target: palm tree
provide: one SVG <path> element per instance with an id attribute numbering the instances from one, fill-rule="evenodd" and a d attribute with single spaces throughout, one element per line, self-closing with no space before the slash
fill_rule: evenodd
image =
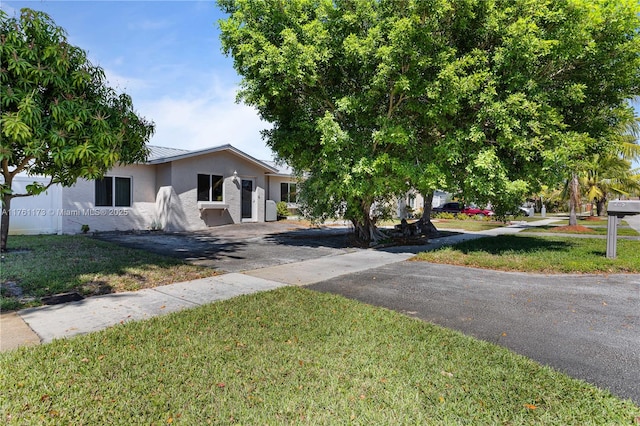
<path id="1" fill-rule="evenodd" d="M 620 195 L 627 195 L 629 190 L 633 191 L 638 180 L 633 178 L 634 174 L 631 169 L 631 161 L 640 158 L 640 146 L 637 141 L 640 134 L 640 119 L 634 116 L 628 116 L 627 120 L 622 121 L 614 127 L 609 135 L 612 148 L 610 152 L 599 154 L 594 154 L 591 159 L 583 163 L 582 172 L 578 173 L 574 172 L 565 187 L 569 200 L 570 212 L 569 225 L 577 225 L 576 208 L 581 202 L 580 184 L 581 180 L 587 187 L 586 191 L 588 200 L 596 202 L 599 215 L 607 199 L 608 193 L 616 193 Z"/>
<path id="2" fill-rule="evenodd" d="M 579 181 L 579 177 L 577 173 L 572 173 L 571 177 L 568 181 L 566 185 L 566 191 L 568 195 L 570 212 L 569 217 L 569 226 L 577 226 L 577 218 L 576 209 L 580 204 L 581 199 L 581 195 Z"/>
<path id="3" fill-rule="evenodd" d="M 595 203 L 597 215 L 601 216 L 606 203 L 611 196 L 624 196 L 628 197 L 635 191 L 640 190 L 640 181 L 634 176 L 634 172 L 631 168 L 631 163 L 620 156 L 610 154 L 606 155 L 595 154 L 590 162 L 588 162 L 584 171 L 580 179 L 580 185 L 587 200 L 593 204 Z M 593 207 L 591 211 L 593 215 Z"/>

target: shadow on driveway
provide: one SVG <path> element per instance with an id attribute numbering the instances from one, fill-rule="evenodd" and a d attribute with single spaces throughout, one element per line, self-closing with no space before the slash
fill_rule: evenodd
<path id="1" fill-rule="evenodd" d="M 195 232 L 110 232 L 94 234 L 94 238 L 115 243 L 124 246 L 182 259 L 190 263 L 214 268 L 228 272 L 238 272 L 262 268 L 344 253 L 355 250 L 350 245 L 350 230 L 345 227 L 310 228 L 297 224 L 277 223 L 259 223 L 228 225 Z"/>

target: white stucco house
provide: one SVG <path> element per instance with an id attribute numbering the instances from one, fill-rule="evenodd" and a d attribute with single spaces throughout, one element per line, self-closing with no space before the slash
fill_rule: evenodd
<path id="1" fill-rule="evenodd" d="M 224 145 L 195 151 L 150 146 L 150 155 L 146 163 L 114 167 L 100 180 L 80 180 L 70 187 L 55 186 L 39 196 L 12 199 L 11 207 L 10 234 L 41 233 L 79 233 L 86 224 L 91 231 L 162 229 L 168 231 L 194 231 L 217 225 L 275 220 L 271 212 L 276 202 L 285 201 L 294 206 L 297 182 L 291 171 L 272 162 L 258 160 L 230 145 Z M 14 191 L 19 192 L 23 186 L 34 181 L 33 177 L 24 176 L 14 180 Z M 45 178 L 34 178 L 45 183 Z"/>

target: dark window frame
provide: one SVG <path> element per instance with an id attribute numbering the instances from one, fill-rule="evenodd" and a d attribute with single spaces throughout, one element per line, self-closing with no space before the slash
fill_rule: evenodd
<path id="1" fill-rule="evenodd" d="M 133 192 L 132 188 L 133 180 L 131 177 L 116 176 L 105 176 L 101 179 L 96 179 L 94 186 L 94 201 L 96 207 L 131 207 L 133 202 L 132 197 Z"/>
<path id="2" fill-rule="evenodd" d="M 224 193 L 223 189 L 224 185 L 224 178 L 222 175 L 206 174 L 197 174 L 197 189 L 196 193 L 197 201 L 208 202 L 224 202 Z"/>
<path id="3" fill-rule="evenodd" d="M 281 194 L 280 195 L 280 201 L 285 202 L 289 204 L 296 204 L 298 200 L 297 182 L 281 182 L 280 185 Z M 291 190 L 293 186 L 293 191 Z"/>

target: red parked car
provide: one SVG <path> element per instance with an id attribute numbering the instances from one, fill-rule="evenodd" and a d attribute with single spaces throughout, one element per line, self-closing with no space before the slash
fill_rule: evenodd
<path id="1" fill-rule="evenodd" d="M 461 202 L 448 202 L 441 206 L 433 208 L 432 211 L 434 213 L 443 213 L 441 212 L 456 214 L 463 214 L 471 216 L 479 215 L 482 216 L 493 216 L 495 213 L 491 210 L 468 206 L 464 206 Z"/>

